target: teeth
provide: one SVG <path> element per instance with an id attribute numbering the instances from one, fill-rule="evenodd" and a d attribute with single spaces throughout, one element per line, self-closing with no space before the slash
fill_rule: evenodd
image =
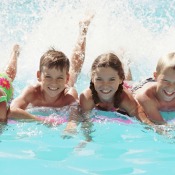
<path id="1" fill-rule="evenodd" d="M 49 89 L 54 91 L 59 89 L 57 88 L 49 87 Z"/>
<path id="2" fill-rule="evenodd" d="M 165 92 L 170 95 L 174 93 Z"/>
<path id="3" fill-rule="evenodd" d="M 109 93 L 111 91 L 109 90 L 102 90 L 103 93 Z"/>
<path id="4" fill-rule="evenodd" d="M 169 95 L 173 95 L 175 93 L 173 92 L 169 92 L 165 91 L 166 94 Z"/>

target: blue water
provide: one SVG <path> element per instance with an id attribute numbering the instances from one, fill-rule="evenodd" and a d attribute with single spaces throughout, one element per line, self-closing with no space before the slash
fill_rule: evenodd
<path id="1" fill-rule="evenodd" d="M 174 28 L 175 24 L 174 17 L 174 5 L 175 1 L 161 0 L 155 0 L 154 2 L 150 0 L 126 0 L 120 1 L 90 0 L 86 1 L 76 0 L 59 0 L 41 1 L 35 0 L 31 1 L 27 0 L 2 0 L 0 3 L 0 47 L 1 67 L 3 67 L 7 61 L 12 45 L 17 42 L 21 45 L 21 52 L 18 64 L 18 70 L 17 77 L 14 83 L 15 92 L 14 97 L 18 96 L 26 85 L 30 84 L 36 81 L 36 71 L 38 68 L 40 58 L 44 51 L 51 46 L 62 50 L 70 57 L 78 32 L 78 23 L 85 11 L 89 10 L 97 12 L 89 29 L 87 39 L 86 58 L 84 66 L 81 74 L 76 85 L 79 93 L 89 85 L 89 66 L 97 55 L 108 50 L 113 50 L 117 51 L 118 46 L 126 48 L 126 58 L 130 58 L 134 81 L 139 81 L 147 76 L 151 76 L 158 58 L 162 54 L 175 49 L 174 42 L 175 37 Z M 1 126 L 0 145 L 0 164 L 1 174 L 8 175 L 14 174 L 19 175 L 58 174 L 65 175 L 69 174 L 74 175 L 124 175 L 139 174 L 152 175 L 163 174 L 174 175 L 175 171 L 174 165 L 175 161 L 174 137 L 175 135 L 174 128 L 167 128 L 167 132 L 163 134 L 156 133 L 148 127 L 132 118 L 132 124 L 105 121 L 93 123 L 91 136 L 92 142 L 86 142 L 80 125 L 78 128 L 78 133 L 73 137 L 69 139 L 63 139 L 62 135 L 66 122 L 59 126 L 48 126 L 33 122 L 9 122 L 7 126 Z M 116 117 L 117 114 L 94 111 L 97 116 L 101 116 Z M 172 113 L 164 113 L 163 115 L 169 119 L 174 118 L 174 112 Z"/>

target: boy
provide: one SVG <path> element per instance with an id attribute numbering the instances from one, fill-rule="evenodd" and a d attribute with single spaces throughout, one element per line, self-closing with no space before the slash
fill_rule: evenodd
<path id="1" fill-rule="evenodd" d="M 80 31 L 78 41 L 73 54 L 71 61 L 71 66 L 69 60 L 63 52 L 54 50 L 54 49 L 49 50 L 41 57 L 40 62 L 40 67 L 37 73 L 37 77 L 39 82 L 36 85 L 27 87 L 20 96 L 15 99 L 12 103 L 11 107 L 11 111 L 8 116 L 9 118 L 24 119 L 32 119 L 38 121 L 42 119 L 29 113 L 25 110 L 29 105 L 33 107 L 61 107 L 65 106 L 70 105 L 78 100 L 78 96 L 77 91 L 73 87 L 79 72 L 80 72 L 84 60 L 85 54 L 86 36 L 87 32 L 92 16 L 80 23 L 79 28 L 80 26 Z M 70 117 L 69 120 L 73 120 L 73 118 L 77 113 L 78 109 L 76 110 L 74 108 Z M 78 62 L 78 67 L 75 66 Z M 70 71 L 68 70 L 70 66 Z"/>
<path id="2" fill-rule="evenodd" d="M 154 79 L 148 79 L 148 81 L 141 87 L 135 91 L 135 96 L 138 101 L 143 107 L 145 112 L 151 121 L 152 121 L 157 124 L 166 124 L 166 122 L 163 118 L 160 113 L 160 111 L 171 111 L 175 110 L 175 53 L 170 53 L 165 56 L 159 59 L 158 64 L 157 62 L 156 72 L 154 72 Z"/>

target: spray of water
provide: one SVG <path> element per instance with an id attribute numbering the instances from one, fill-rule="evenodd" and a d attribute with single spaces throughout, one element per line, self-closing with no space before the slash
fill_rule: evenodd
<path id="1" fill-rule="evenodd" d="M 90 26 L 87 37 L 86 58 L 82 71 L 86 74 L 89 72 L 90 67 L 89 67 L 96 56 L 104 52 L 113 51 L 119 54 L 119 50 L 124 50 L 124 57 L 123 61 L 126 63 L 129 59 L 134 80 L 139 80 L 147 76 L 151 76 L 155 68 L 157 60 L 161 55 L 175 50 L 174 40 L 175 36 L 174 28 L 175 22 L 174 17 L 174 0 L 170 1 L 166 0 L 162 1 L 158 0 L 153 1 L 149 0 L 109 0 L 111 1 L 103 0 L 59 0 L 41 1 L 35 0 L 31 1 L 25 0 L 2 0 L 0 3 L 0 46 L 1 68 L 6 64 L 12 45 L 17 42 L 21 45 L 21 53 L 18 66 L 18 78 L 24 75 L 26 83 L 36 81 L 36 71 L 39 65 L 39 59 L 44 52 L 51 47 L 64 51 L 68 57 L 70 57 L 78 35 L 78 24 L 87 12 L 95 13 L 95 16 Z"/>

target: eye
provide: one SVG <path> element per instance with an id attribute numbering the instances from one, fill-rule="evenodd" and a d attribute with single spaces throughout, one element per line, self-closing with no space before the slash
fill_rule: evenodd
<path id="1" fill-rule="evenodd" d="M 170 82 L 168 80 L 164 79 L 161 80 L 164 82 Z"/>
<path id="2" fill-rule="evenodd" d="M 45 75 L 45 79 L 46 78 L 48 79 L 52 77 L 48 75 Z"/>
<path id="3" fill-rule="evenodd" d="M 110 81 L 115 81 L 115 78 L 110 78 Z"/>
<path id="4" fill-rule="evenodd" d="M 160 80 L 165 84 L 168 85 L 172 83 L 168 80 L 164 79 Z"/>
<path id="5" fill-rule="evenodd" d="M 94 80 L 98 81 L 102 81 L 102 78 L 98 77 Z"/>
<path id="6" fill-rule="evenodd" d="M 59 77 L 56 79 L 61 80 L 63 79 L 63 77 Z"/>

